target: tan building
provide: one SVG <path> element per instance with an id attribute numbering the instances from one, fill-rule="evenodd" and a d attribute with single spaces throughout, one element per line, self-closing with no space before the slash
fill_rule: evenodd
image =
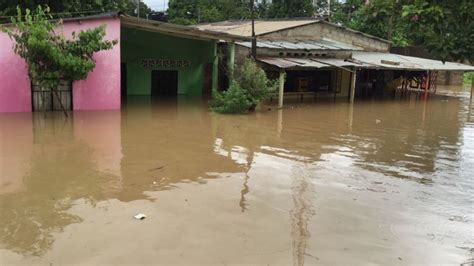
<path id="1" fill-rule="evenodd" d="M 418 91 L 435 92 L 437 83 L 438 71 L 456 71 L 461 72 L 474 70 L 473 66 L 449 62 L 443 63 L 439 61 L 390 53 L 391 44 L 389 41 L 318 19 L 288 19 L 286 20 L 277 20 L 255 21 L 255 34 L 257 38 L 257 59 L 266 71 L 269 77 L 281 77 L 280 104 L 282 104 L 283 94 L 287 97 L 346 97 L 351 101 L 357 96 L 380 96 L 401 91 Z M 220 72 L 233 71 L 234 65 L 238 65 L 251 54 L 251 46 L 252 26 L 251 21 L 224 21 L 215 23 L 203 24 L 194 26 L 202 30 L 216 31 L 248 39 L 244 41 L 226 42 L 221 44 L 219 48 L 222 55 Z"/>

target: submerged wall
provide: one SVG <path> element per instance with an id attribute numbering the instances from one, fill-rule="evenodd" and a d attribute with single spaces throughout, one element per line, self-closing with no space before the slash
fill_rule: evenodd
<path id="1" fill-rule="evenodd" d="M 73 85 L 73 106 L 74 110 L 95 110 L 120 109 L 120 46 L 116 45 L 112 50 L 98 52 L 93 56 L 96 61 L 96 67 L 88 76 L 85 80 L 75 82 Z M 31 87 L 27 72 L 27 67 L 23 59 L 14 53 L 12 48 L 13 44 L 5 33 L 0 32 L 0 112 L 28 112 L 32 110 L 31 103 Z M 78 32 L 82 30 L 95 27 L 106 24 L 106 39 L 110 40 L 115 39 L 120 40 L 120 19 L 110 17 L 106 18 L 68 21 L 57 31 L 63 32 L 66 37 L 70 37 L 73 31 Z"/>
<path id="2" fill-rule="evenodd" d="M 216 47 L 215 42 L 183 38 L 157 33 L 138 30 L 130 28 L 122 27 L 121 40 L 122 62 L 126 64 L 127 74 L 127 95 L 151 95 L 151 70 L 174 70 L 178 71 L 178 94 L 195 95 L 201 95 L 204 82 L 204 67 L 208 63 L 213 65 L 212 87 L 216 87 L 216 79 L 215 74 L 217 70 L 216 51 Z M 144 67 L 141 61 L 146 59 L 159 60 L 170 60 L 183 62 L 184 61 L 189 62 L 189 65 L 180 67 L 174 66 L 156 66 Z"/>

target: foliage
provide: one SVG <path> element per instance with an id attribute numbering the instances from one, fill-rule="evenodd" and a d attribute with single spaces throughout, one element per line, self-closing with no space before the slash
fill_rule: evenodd
<path id="1" fill-rule="evenodd" d="M 315 9 L 311 0 L 273 0 L 271 5 L 269 5 L 268 13 L 267 18 L 284 18 L 305 17 L 311 17 L 314 15 Z"/>
<path id="2" fill-rule="evenodd" d="M 404 5 L 410 2 L 409 0 L 374 0 L 366 2 L 365 0 L 347 0 L 346 2 L 342 3 L 337 2 L 333 5 L 331 19 L 334 22 L 359 31 L 382 38 L 392 41 L 395 47 L 404 47 L 410 45 L 410 40 L 406 37 L 407 29 L 406 24 L 402 23 L 401 12 Z"/>
<path id="3" fill-rule="evenodd" d="M 24 15 L 19 7 L 17 10 L 17 14 L 16 18 L 12 18 L 13 29 L 3 28 L 14 42 L 13 50 L 25 60 L 28 66 L 28 73 L 31 81 L 46 90 L 56 90 L 61 80 L 68 81 L 73 81 L 87 78 L 88 73 L 95 67 L 95 62 L 93 58 L 93 53 L 103 50 L 111 49 L 118 41 L 104 41 L 105 31 L 105 25 L 95 28 L 82 31 L 79 34 L 73 33 L 72 39 L 68 40 L 62 35 L 55 32 L 56 28 L 61 25 L 62 21 L 50 22 L 51 16 L 49 7 L 43 8 L 39 5 L 33 14 L 27 8 Z"/>
<path id="4" fill-rule="evenodd" d="M 234 19 L 238 20 L 251 18 L 251 0 L 170 0 L 168 11 L 169 21 L 173 23 L 189 25 L 198 23 L 213 22 Z M 273 0 L 270 5 L 270 1 L 261 1 L 257 4 L 255 0 L 255 17 L 260 19 L 271 18 L 312 17 L 315 10 L 312 4 L 312 0 Z"/>
<path id="5" fill-rule="evenodd" d="M 426 0 L 424 1 L 416 1 L 412 4 L 403 6 L 403 11 L 402 16 L 408 27 L 407 33 L 414 43 L 423 45 L 433 54 L 442 60 L 468 60 L 474 64 L 474 1 L 470 0 L 459 0 L 454 4 L 448 1 L 436 0 Z"/>
<path id="6" fill-rule="evenodd" d="M 206 22 L 213 22 L 231 19 L 235 19 L 250 18 L 250 6 L 248 1 L 238 0 L 169 0 L 168 17 L 170 22 L 174 23 L 187 25 Z"/>
<path id="7" fill-rule="evenodd" d="M 391 40 L 396 47 L 411 46 L 421 46 L 425 48 L 436 58 L 443 60 L 462 61 L 467 60 L 474 63 L 474 15 L 474 0 L 458 0 L 454 5 L 451 1 L 439 0 L 372 0 L 368 1 L 362 0 L 345 0 L 347 1 L 335 4 L 332 20 L 337 23 L 372 35 Z"/>
<path id="8" fill-rule="evenodd" d="M 229 87 L 227 91 L 221 92 L 214 91 L 213 99 L 210 103 L 211 110 L 215 112 L 222 113 L 244 113 L 248 112 L 251 108 L 257 104 L 250 98 L 245 90 L 241 88 L 237 81 L 232 80 Z"/>
<path id="9" fill-rule="evenodd" d="M 474 79 L 474 72 L 466 72 L 465 74 L 464 72 L 463 81 L 463 85 L 467 86 L 472 84 Z"/>
<path id="10" fill-rule="evenodd" d="M 68 17 L 86 15 L 91 15 L 111 11 L 121 11 L 130 15 L 136 15 L 136 2 L 129 0 L 24 0 L 20 1 L 16 0 L 4 0 L 0 2 L 0 16 L 16 16 L 16 7 L 18 6 L 23 10 L 27 9 L 34 10 L 38 5 L 49 6 L 50 8 L 51 15 L 59 15 L 56 17 Z M 140 7 L 140 17 L 145 17 L 153 11 L 141 0 Z"/>
<path id="11" fill-rule="evenodd" d="M 249 60 L 245 60 L 242 66 L 236 73 L 236 77 L 237 81 L 242 88 L 247 92 L 252 99 L 258 102 L 263 100 L 271 93 L 276 89 L 277 81 L 273 81 L 268 79 L 264 70 L 259 67 L 253 60 L 247 59 Z"/>
<path id="12" fill-rule="evenodd" d="M 214 91 L 213 99 L 210 104 L 212 110 L 221 113 L 244 113 L 255 108 L 258 104 L 260 102 L 265 99 L 276 89 L 277 81 L 275 80 L 269 80 L 266 76 L 265 72 L 252 60 L 246 60 L 240 69 L 236 74 L 236 80 L 231 80 L 230 85 L 228 90 L 221 93 L 221 92 Z"/>

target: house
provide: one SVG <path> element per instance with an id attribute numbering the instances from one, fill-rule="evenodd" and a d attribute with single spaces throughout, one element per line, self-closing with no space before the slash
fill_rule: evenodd
<path id="1" fill-rule="evenodd" d="M 257 20 L 254 24 L 257 41 L 257 59 L 270 77 L 280 78 L 281 84 L 279 101 L 282 106 L 283 96 L 310 97 L 348 97 L 351 102 L 355 96 L 371 96 L 384 94 L 388 90 L 409 90 L 436 91 L 437 71 L 473 71 L 474 67 L 462 64 L 449 62 L 443 63 L 439 61 L 390 53 L 391 44 L 389 41 L 318 19 L 306 19 L 262 20 Z M 236 35 L 245 38 L 250 38 L 252 34 L 252 21 L 226 21 L 198 25 L 194 28 Z M 227 61 L 231 66 L 235 60 L 237 66 L 245 58 L 251 55 L 251 40 L 237 42 L 228 42 L 220 46 L 223 54 L 229 54 Z"/>
<path id="2" fill-rule="evenodd" d="M 58 30 L 68 37 L 74 32 L 91 28 L 106 24 L 106 40 L 119 40 L 119 43 L 110 50 L 97 52 L 94 56 L 96 66 L 86 79 L 69 84 L 65 83 L 60 86 L 59 97 L 48 91 L 43 91 L 29 81 L 25 61 L 13 52 L 13 43 L 6 33 L 0 32 L 0 112 L 24 112 L 60 109 L 58 98 L 68 110 L 116 110 L 121 108 L 121 102 L 129 96 L 162 97 L 176 94 L 195 96 L 211 93 L 213 87 L 217 86 L 217 41 L 239 39 L 228 34 L 203 30 L 133 17 L 114 12 L 91 16 L 66 19 Z"/>
<path id="3" fill-rule="evenodd" d="M 65 19 L 59 30 L 69 39 L 72 33 L 106 24 L 106 39 L 120 41 L 113 49 L 99 52 L 94 55 L 96 66 L 86 79 L 69 84 L 62 83 L 58 97 L 50 91 L 44 91 L 29 80 L 25 61 L 13 52 L 13 43 L 5 33 L 0 32 L 0 112 L 24 112 L 59 109 L 61 103 L 69 110 L 118 110 L 129 95 L 156 98 L 179 95 L 198 96 L 210 96 L 214 89 L 224 89 L 235 68 L 250 54 L 252 29 L 251 21 L 229 21 L 191 26 L 184 26 L 137 18 L 114 12 L 90 16 Z M 407 89 L 435 89 L 436 72 L 442 70 L 473 71 L 474 67 L 466 65 L 399 55 L 389 53 L 391 42 L 318 19 L 287 19 L 281 20 L 255 21 L 255 29 L 257 40 L 257 59 L 269 76 L 280 79 L 279 104 L 283 105 L 283 96 L 304 97 L 347 97 L 352 102 L 355 96 L 375 95 L 383 93 L 391 79 L 400 82 L 392 87 Z"/>

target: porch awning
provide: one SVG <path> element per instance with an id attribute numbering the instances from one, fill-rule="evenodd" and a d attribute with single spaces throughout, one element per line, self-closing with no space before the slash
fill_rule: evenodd
<path id="1" fill-rule="evenodd" d="M 352 59 L 356 62 L 360 62 L 371 66 L 370 68 L 390 69 L 407 70 L 437 70 L 460 71 L 474 71 L 474 66 L 452 62 L 447 62 L 443 63 L 442 61 L 428 59 L 389 53 L 355 51 L 352 54 Z"/>
<path id="2" fill-rule="evenodd" d="M 282 69 L 296 69 L 301 68 L 314 69 L 335 67 L 344 69 L 350 71 L 348 68 L 377 69 L 411 70 L 425 71 L 430 70 L 465 71 L 474 71 L 474 66 L 452 62 L 445 62 L 444 65 L 441 61 L 395 54 L 388 53 L 368 52 L 359 52 L 353 51 L 351 59 L 326 58 L 316 57 L 312 58 L 308 57 L 293 58 L 287 57 L 259 57 L 257 60 Z"/>
<path id="3" fill-rule="evenodd" d="M 320 40 L 296 40 L 292 42 L 288 41 L 278 40 L 260 40 L 256 43 L 258 48 L 265 48 L 281 50 L 301 50 L 307 52 L 315 51 L 320 50 L 320 51 L 337 50 L 350 51 L 359 50 L 363 50 L 363 48 L 348 44 L 324 38 Z M 236 42 L 236 44 L 249 48 L 251 48 L 251 41 L 246 41 L 244 42 Z"/>
<path id="4" fill-rule="evenodd" d="M 353 62 L 342 59 L 330 58 L 298 58 L 276 57 L 259 57 L 258 61 L 283 69 L 289 69 L 306 68 L 313 69 L 337 67 L 337 68 L 354 67 L 358 67 L 358 68 L 371 66 L 366 64 L 357 62 Z"/>

